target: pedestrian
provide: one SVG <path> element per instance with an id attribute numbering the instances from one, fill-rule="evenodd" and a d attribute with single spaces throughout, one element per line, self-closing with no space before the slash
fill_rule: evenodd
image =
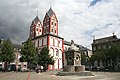
<path id="1" fill-rule="evenodd" d="M 40 66 L 41 72 L 41 74 L 43 70 L 43 66 Z"/>
<path id="2" fill-rule="evenodd" d="M 36 73 L 39 73 L 40 67 L 41 66 L 37 66 L 36 69 Z"/>

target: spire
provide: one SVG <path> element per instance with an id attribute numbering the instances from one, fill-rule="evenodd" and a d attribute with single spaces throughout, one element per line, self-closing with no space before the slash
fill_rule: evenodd
<path id="1" fill-rule="evenodd" d="M 93 42 L 95 42 L 95 36 L 93 36 Z"/>
<path id="2" fill-rule="evenodd" d="M 52 10 L 52 6 L 53 0 L 51 0 L 50 7 Z"/>
<path id="3" fill-rule="evenodd" d="M 38 15 L 38 9 L 37 11 L 37 17 Z"/>
<path id="4" fill-rule="evenodd" d="M 113 36 L 115 36 L 115 33 L 113 31 Z"/>
<path id="5" fill-rule="evenodd" d="M 33 21 L 36 23 L 41 20 L 39 18 L 38 16 L 38 14 L 35 19 Z"/>
<path id="6" fill-rule="evenodd" d="M 49 17 L 53 15 L 54 13 L 52 9 L 51 10 L 51 6 L 49 10 L 47 13 Z"/>

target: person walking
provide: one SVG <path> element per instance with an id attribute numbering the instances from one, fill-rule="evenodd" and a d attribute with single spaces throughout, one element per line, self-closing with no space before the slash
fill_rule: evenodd
<path id="1" fill-rule="evenodd" d="M 42 74 L 43 70 L 43 66 L 40 66 L 41 72 Z"/>

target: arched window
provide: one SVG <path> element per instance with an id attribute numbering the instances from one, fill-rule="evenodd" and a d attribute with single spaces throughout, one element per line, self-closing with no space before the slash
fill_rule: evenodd
<path id="1" fill-rule="evenodd" d="M 57 32 L 55 29 L 55 34 Z"/>
<path id="2" fill-rule="evenodd" d="M 54 56 L 54 50 L 51 46 L 50 51 L 50 55 L 53 56 Z"/>
<path id="3" fill-rule="evenodd" d="M 56 56 L 60 57 L 59 56 L 59 52 L 58 49 L 54 49 L 56 50 Z"/>

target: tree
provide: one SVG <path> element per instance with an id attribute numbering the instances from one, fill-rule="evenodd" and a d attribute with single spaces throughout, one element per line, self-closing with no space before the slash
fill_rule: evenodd
<path id="1" fill-rule="evenodd" d="M 112 43 L 111 44 L 111 48 L 107 49 L 106 55 L 106 59 L 111 63 L 112 60 L 112 63 L 113 69 L 117 63 L 117 60 L 120 59 L 120 48 L 118 44 Z"/>
<path id="2" fill-rule="evenodd" d="M 11 39 L 6 39 L 8 40 L 4 41 L 1 47 L 0 57 L 1 55 L 0 60 L 3 62 L 5 62 L 5 66 L 4 67 L 6 71 L 7 68 L 7 63 L 9 63 L 15 60 L 15 58 L 14 49 L 11 41 L 9 40 Z"/>
<path id="3" fill-rule="evenodd" d="M 47 66 L 50 64 L 54 64 L 53 56 L 50 56 L 49 53 L 48 47 L 46 47 L 42 48 L 42 49 L 38 55 L 38 64 L 44 66 L 44 68 L 48 69 L 47 68 Z"/>
<path id="4" fill-rule="evenodd" d="M 87 58 L 88 56 L 84 54 L 81 54 L 81 64 L 85 65 L 87 61 Z"/>
<path id="5" fill-rule="evenodd" d="M 23 62 L 28 62 L 28 68 L 32 69 L 31 68 L 31 64 L 37 64 L 37 59 L 36 61 L 37 57 L 37 53 L 36 49 L 34 45 L 30 39 L 28 39 L 23 45 L 23 46 L 20 53 L 21 53 L 22 57 L 21 55 L 20 61 Z"/>
<path id="6" fill-rule="evenodd" d="M 109 42 L 109 44 L 108 42 L 109 48 L 101 50 L 97 52 L 91 56 L 90 60 L 94 63 L 95 60 L 99 62 L 101 60 L 102 61 L 104 66 L 110 66 L 114 68 L 116 66 L 117 62 L 118 59 L 119 61 L 120 57 L 120 46 L 116 43 Z M 112 66 L 111 64 L 112 62 Z M 111 65 L 108 65 L 109 64 Z"/>

